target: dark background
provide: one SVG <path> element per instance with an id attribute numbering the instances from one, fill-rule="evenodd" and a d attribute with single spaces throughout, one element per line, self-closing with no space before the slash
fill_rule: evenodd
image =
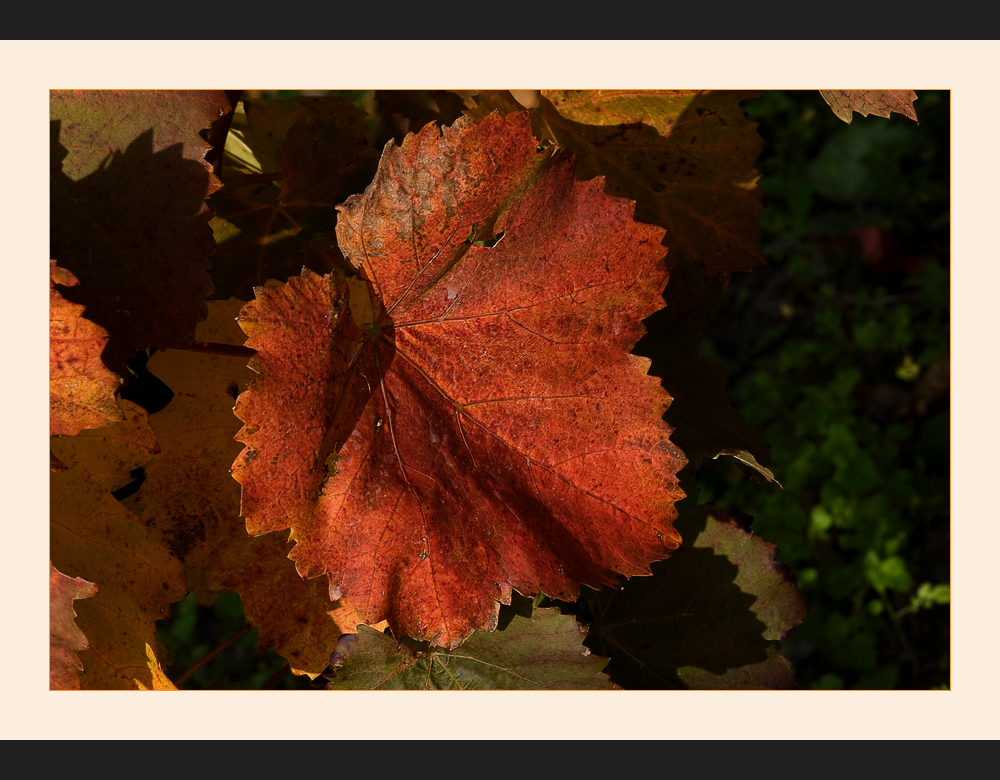
<path id="1" fill-rule="evenodd" d="M 780 489 L 727 458 L 705 462 L 698 474 L 699 500 L 737 508 L 753 517 L 752 530 L 780 547 L 779 560 L 789 564 L 811 609 L 804 623 L 790 632 L 780 651 L 791 660 L 801 688 L 926 689 L 949 687 L 949 435 L 949 289 L 950 93 L 917 91 L 918 124 L 896 113 L 888 119 L 855 114 L 850 126 L 834 116 L 817 91 L 767 92 L 742 104 L 767 144 L 756 165 L 767 206 L 760 220 L 765 267 L 733 275 L 725 300 L 701 345 L 701 353 L 725 364 L 729 398 L 748 423 L 768 440 Z M 160 634 L 173 662 L 165 671 L 173 680 L 245 626 L 238 596 L 225 593 L 212 608 L 199 606 L 192 596 L 174 607 Z M 309 680 L 293 676 L 274 652 L 258 653 L 256 629 L 235 641 L 184 683 L 183 688 L 310 688 Z"/>

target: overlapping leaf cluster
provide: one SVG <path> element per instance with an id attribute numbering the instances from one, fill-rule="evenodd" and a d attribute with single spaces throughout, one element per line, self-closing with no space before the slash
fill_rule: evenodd
<path id="1" fill-rule="evenodd" d="M 506 93 L 483 93 L 467 103 L 451 93 L 379 93 L 336 97 L 237 103 L 221 92 L 76 92 L 52 94 L 51 396 L 52 400 L 52 688 L 171 688 L 154 625 L 189 591 L 208 604 L 221 590 L 238 592 L 263 645 L 285 656 L 293 672 L 315 678 L 332 666 L 330 688 L 428 688 L 791 687 L 794 682 L 774 643 L 803 616 L 802 602 L 770 546 L 746 533 L 746 521 L 728 510 L 693 511 L 693 474 L 702 459 L 732 453 L 770 476 L 767 449 L 726 401 L 720 373 L 692 352 L 732 273 L 758 265 L 755 222 L 761 206 L 753 164 L 761 143 L 738 105 L 746 92 L 543 92 L 538 107 L 527 112 Z M 142 369 L 170 387 L 174 397 L 163 409 L 114 398 L 121 379 L 136 383 L 135 354 L 161 349 Z M 509 619 L 517 593 L 560 601 Z M 647 320 L 649 358 L 631 355 Z M 139 470 L 145 479 L 133 495 L 116 499 Z M 413 130 L 397 143 L 386 137 L 399 122 Z M 391 637 L 364 626 L 387 620 Z"/>

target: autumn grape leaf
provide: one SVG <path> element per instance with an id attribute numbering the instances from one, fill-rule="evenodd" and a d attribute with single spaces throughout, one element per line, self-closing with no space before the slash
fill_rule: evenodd
<path id="1" fill-rule="evenodd" d="M 205 200 L 219 185 L 204 158 L 209 146 L 198 134 L 230 109 L 222 91 L 114 90 L 53 90 L 50 94 L 51 140 L 51 252 L 81 283 L 65 296 L 87 307 L 87 316 L 109 332 L 110 340 L 103 359 L 111 367 L 123 375 L 125 358 L 137 348 L 174 346 L 192 339 L 196 322 L 205 317 L 205 299 L 210 292 L 209 259 L 215 248 Z"/>
<path id="2" fill-rule="evenodd" d="M 229 467 L 242 448 L 233 438 L 241 424 L 231 411 L 236 397 L 252 376 L 245 358 L 169 350 L 155 354 L 146 367 L 173 389 L 175 395 L 167 407 L 149 418 L 162 451 L 145 468 L 146 479 L 128 507 L 141 516 L 153 535 L 183 563 L 189 586 L 203 604 L 211 604 L 222 590 L 239 593 L 248 623 L 259 628 L 259 645 L 272 649 L 288 660 L 293 673 L 317 677 L 325 668 L 341 634 L 356 629 L 357 617 L 331 604 L 322 580 L 302 580 L 288 556 L 291 546 L 281 533 L 251 538 L 239 513 L 240 487 L 229 475 Z M 244 335 L 234 320 L 244 302 L 209 301 L 209 318 L 198 326 L 196 340 L 225 344 L 241 344 Z"/>
<path id="3" fill-rule="evenodd" d="M 654 577 L 630 580 L 620 591 L 604 590 L 588 597 L 595 620 L 587 646 L 611 659 L 608 670 L 612 680 L 626 688 L 796 688 L 788 660 L 777 654 L 775 642 L 784 638 L 788 630 L 802 621 L 807 608 L 785 566 L 775 562 L 777 548 L 748 531 L 749 518 L 734 511 L 704 505 L 694 510 L 683 510 L 677 525 L 691 544 L 685 544 L 668 560 L 653 565 Z"/>
<path id="4" fill-rule="evenodd" d="M 415 650 L 397 643 L 391 636 L 363 625 L 358 627 L 358 633 L 343 636 L 331 660 L 334 672 L 327 689 L 334 690 L 605 690 L 616 688 L 602 671 L 608 660 L 594 655 L 581 643 L 586 631 L 572 616 L 563 615 L 555 608 L 537 609 L 530 618 L 516 616 L 504 630 L 491 632 L 476 631 L 458 650 L 446 650 L 430 647 Z"/>
<path id="5" fill-rule="evenodd" d="M 918 96 L 911 90 L 820 90 L 820 94 L 838 117 L 850 124 L 855 111 L 864 116 L 873 115 L 888 118 L 891 112 L 897 112 L 917 122 L 917 116 L 913 105 Z"/>
<path id="6" fill-rule="evenodd" d="M 95 690 L 173 687 L 163 675 L 156 654 L 155 621 L 169 616 L 169 605 L 186 594 L 183 566 L 151 536 L 141 519 L 122 506 L 109 492 L 130 482 L 130 470 L 147 461 L 158 449 L 144 409 L 124 400 L 125 421 L 106 428 L 85 431 L 75 437 L 54 438 L 52 445 L 54 453 L 69 469 L 51 476 L 50 542 L 52 563 L 61 571 L 98 584 L 98 594 L 78 604 L 77 624 L 89 640 L 89 649 L 82 652 L 83 671 L 80 687 Z"/>
<path id="7" fill-rule="evenodd" d="M 75 435 L 85 428 L 98 428 L 124 419 L 114 396 L 122 380 L 103 364 L 100 357 L 108 338 L 105 330 L 82 316 L 84 307 L 65 300 L 54 285 L 72 286 L 77 284 L 77 279 L 66 270 L 58 267 L 55 260 L 50 260 L 50 434 Z"/>
<path id="8" fill-rule="evenodd" d="M 649 562 L 665 558 L 680 541 L 671 524 L 680 492 L 675 474 L 686 462 L 661 419 L 670 397 L 647 372 L 648 361 L 628 353 L 643 331 L 641 320 L 662 305 L 661 291 L 667 278 L 659 229 L 632 221 L 632 203 L 603 194 L 603 181 L 577 182 L 572 161 L 539 153 L 525 113 L 473 122 L 465 117 L 442 131 L 430 124 L 399 147 L 387 146 L 372 186 L 343 205 L 336 229 L 341 248 L 370 285 L 373 322 L 357 324 L 350 314 L 347 279 L 305 272 L 282 287 L 261 289 L 240 315 L 260 376 L 238 400 L 236 414 L 247 424 L 237 437 L 247 445 L 232 470 L 243 487 L 241 510 L 253 535 L 291 527 L 296 566 L 304 576 L 329 575 L 331 592 L 371 623 L 386 618 L 395 633 L 454 648 L 476 629 L 495 627 L 500 602 L 507 603 L 513 590 L 576 599 L 581 583 L 598 586 L 649 572 Z"/>
<path id="9" fill-rule="evenodd" d="M 77 653 L 89 647 L 87 639 L 74 621 L 76 614 L 73 607 L 73 600 L 90 598 L 98 591 L 94 584 L 78 578 L 70 578 L 60 572 L 50 563 L 50 690 L 76 690 L 80 688 L 79 673 L 84 667 Z"/>
<path id="10" fill-rule="evenodd" d="M 222 169 L 225 187 L 210 200 L 215 214 L 211 222 L 219 248 L 210 271 L 216 287 L 215 297 L 251 298 L 254 286 L 263 285 L 268 278 L 284 280 L 306 267 L 322 273 L 342 264 L 342 255 L 331 241 L 315 241 L 325 229 L 332 235 L 335 223 L 335 206 L 372 179 L 379 155 L 369 142 L 363 112 L 342 96 L 277 101 L 243 101 L 244 110 L 236 115 L 229 145 L 229 168 Z"/>

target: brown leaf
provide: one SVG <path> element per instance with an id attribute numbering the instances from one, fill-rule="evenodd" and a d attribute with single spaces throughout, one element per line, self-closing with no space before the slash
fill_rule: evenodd
<path id="1" fill-rule="evenodd" d="M 108 428 L 82 432 L 79 436 L 52 440 L 53 452 L 70 467 L 66 472 L 51 475 L 51 558 L 57 568 L 98 584 L 99 592 L 79 605 L 77 623 L 91 644 L 81 655 L 84 672 L 80 686 L 94 690 L 172 687 L 162 673 L 153 648 L 157 647 L 155 621 L 169 616 L 169 604 L 182 598 L 186 592 L 183 569 L 178 561 L 150 535 L 140 518 L 125 509 L 108 491 L 130 481 L 129 470 L 150 458 L 149 445 L 153 438 L 143 409 L 123 401 L 127 421 Z"/>
<path id="2" fill-rule="evenodd" d="M 659 307 L 666 275 L 659 229 L 632 221 L 632 203 L 604 195 L 602 181 L 578 182 L 570 160 L 551 165 L 530 133 L 526 113 L 474 123 L 464 118 L 442 132 L 431 124 L 398 147 L 387 147 L 373 185 L 344 204 L 337 228 L 340 246 L 371 285 L 372 322 L 347 316 L 358 302 L 345 279 L 308 273 L 280 287 L 260 290 L 240 315 L 248 345 L 259 351 L 250 366 L 263 374 L 239 400 L 235 412 L 247 425 L 238 438 L 248 446 L 233 467 L 243 487 L 242 511 L 253 534 L 291 527 L 296 567 L 307 576 L 329 575 L 331 592 L 371 622 L 387 618 L 394 632 L 454 648 L 474 630 L 495 627 L 499 602 L 508 603 L 512 589 L 574 599 L 581 583 L 598 585 L 649 572 L 649 562 L 665 557 L 680 541 L 670 522 L 680 493 L 674 473 L 686 463 L 661 419 L 670 398 L 646 371 L 649 362 L 627 353 L 642 333 L 641 320 Z"/>
<path id="3" fill-rule="evenodd" d="M 917 117 L 913 104 L 917 97 L 913 90 L 820 90 L 820 94 L 839 118 L 850 124 L 855 110 L 864 117 L 870 114 L 888 118 L 891 112 L 897 112 L 917 122 Z"/>
<path id="4" fill-rule="evenodd" d="M 89 598 L 97 592 L 97 585 L 78 578 L 69 578 L 57 570 L 50 562 L 50 690 L 76 690 L 80 688 L 79 673 L 84 667 L 76 652 L 88 648 L 87 638 L 74 622 L 76 615 L 73 606 L 73 600 Z"/>
<path id="5" fill-rule="evenodd" d="M 98 428 L 124 419 L 114 396 L 122 380 L 103 364 L 100 357 L 108 338 L 105 330 L 82 316 L 84 307 L 65 300 L 55 287 L 57 283 L 63 286 L 77 285 L 77 280 L 71 273 L 57 266 L 55 260 L 50 260 L 50 433 L 58 435 L 75 435 L 85 428 Z"/>

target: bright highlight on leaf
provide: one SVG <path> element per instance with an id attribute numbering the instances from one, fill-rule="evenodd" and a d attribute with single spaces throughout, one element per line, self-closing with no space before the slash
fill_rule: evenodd
<path id="1" fill-rule="evenodd" d="M 84 307 L 65 300 L 54 285 L 72 286 L 77 284 L 77 278 L 50 260 L 50 434 L 75 435 L 85 428 L 98 428 L 122 420 L 123 416 L 115 398 L 121 379 L 104 365 L 100 357 L 108 338 L 106 331 L 82 316 Z"/>
<path id="2" fill-rule="evenodd" d="M 491 629 L 513 589 L 575 600 L 581 584 L 616 583 L 618 574 L 642 575 L 680 543 L 671 521 L 680 492 L 675 475 L 685 462 L 661 418 L 670 398 L 647 370 L 649 362 L 628 353 L 643 332 L 641 320 L 662 306 L 661 292 L 667 279 L 659 229 L 632 221 L 633 204 L 604 194 L 602 179 L 578 183 L 570 160 L 552 162 L 530 133 L 526 113 L 460 121 L 441 131 L 431 124 L 399 146 L 387 145 L 373 185 L 341 206 L 337 232 L 341 249 L 369 284 L 374 315 L 371 327 L 363 331 L 352 316 L 347 279 L 305 273 L 282 287 L 261 289 L 240 315 L 248 346 L 259 351 L 250 366 L 262 374 L 240 398 L 235 412 L 247 424 L 238 438 L 248 446 L 232 468 L 243 489 L 241 511 L 252 534 L 290 528 L 297 568 L 305 576 L 329 575 L 331 592 L 370 623 L 386 618 L 394 632 L 454 648 L 477 629 Z M 491 247 L 465 241 L 474 227 L 502 240 Z"/>
<path id="3" fill-rule="evenodd" d="M 609 659 L 593 656 L 581 642 L 586 631 L 573 617 L 560 614 L 557 608 L 536 609 L 530 618 L 516 616 L 504 630 L 490 633 L 477 631 L 457 650 L 430 648 L 415 650 L 397 643 L 390 635 L 376 631 L 367 626 L 358 626 L 358 633 L 344 636 L 330 663 L 335 671 L 328 686 L 329 690 L 606 690 L 616 688 L 602 671 Z"/>

